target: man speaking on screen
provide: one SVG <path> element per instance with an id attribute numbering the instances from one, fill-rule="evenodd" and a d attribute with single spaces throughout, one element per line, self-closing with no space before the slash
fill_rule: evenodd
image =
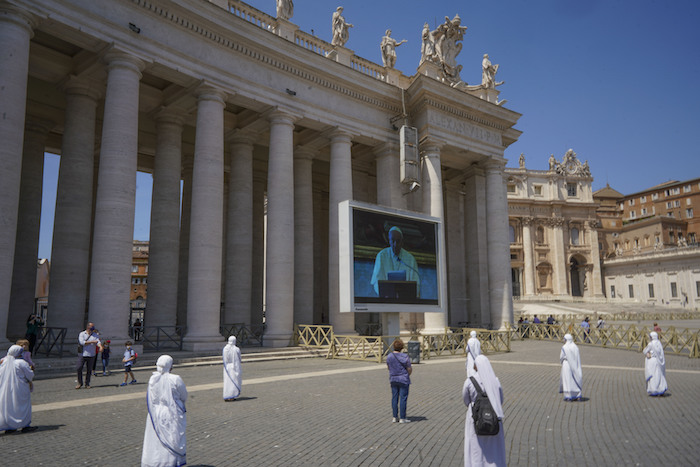
<path id="1" fill-rule="evenodd" d="M 394 226 L 388 231 L 389 243 L 390 246 L 380 251 L 376 257 L 371 283 L 376 293 L 379 295 L 379 281 L 390 280 L 397 276 L 406 281 L 412 281 L 416 283 L 416 296 L 420 297 L 420 280 L 417 263 L 412 254 L 402 248 L 403 244 L 403 233 L 398 227 Z"/>

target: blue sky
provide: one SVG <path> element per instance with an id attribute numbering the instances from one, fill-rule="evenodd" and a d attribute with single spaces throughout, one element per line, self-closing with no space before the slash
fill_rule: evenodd
<path id="1" fill-rule="evenodd" d="M 408 76 L 415 74 L 420 57 L 420 35 L 425 21 L 433 28 L 447 17 L 459 14 L 466 32 L 458 63 L 464 66 L 460 77 L 469 84 L 481 83 L 481 58 L 485 52 L 500 68 L 496 80 L 504 80 L 499 98 L 508 100 L 506 107 L 523 115 L 516 126 L 524 135 L 505 152 L 509 167 L 516 167 L 519 155 L 524 152 L 528 169 L 546 169 L 550 153 L 560 160 L 568 148 L 574 149 L 581 161 L 588 160 L 594 178 L 593 189 L 603 188 L 607 183 L 625 195 L 671 180 L 685 180 L 700 177 L 700 149 L 691 135 L 700 130 L 700 86 L 700 2 L 688 0 L 480 0 L 355 0 L 337 3 L 325 0 L 296 0 L 293 23 L 329 42 L 331 38 L 331 14 L 342 4 L 346 20 L 353 25 L 347 47 L 360 56 L 381 65 L 379 45 L 386 29 L 391 28 L 393 38 L 409 40 L 398 48 L 396 68 Z M 49 257 L 53 203 L 57 162 L 48 155 L 45 173 L 45 201 L 39 257 Z M 151 180 L 148 174 L 138 174 L 135 239 L 148 240 Z M 246 3 L 275 16 L 275 0 L 250 0 Z"/>

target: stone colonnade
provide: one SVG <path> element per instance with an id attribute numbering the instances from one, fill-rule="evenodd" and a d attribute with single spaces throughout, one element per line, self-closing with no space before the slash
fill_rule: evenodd
<path id="1" fill-rule="evenodd" d="M 116 45 L 99 58 L 106 71 L 104 82 L 95 82 L 94 77 L 72 76 L 59 88 L 65 97 L 49 301 L 50 326 L 66 327 L 71 342 L 88 320 L 96 323 L 101 333 L 117 343 L 128 339 L 130 278 L 140 119 L 151 118 L 155 129 L 148 302 L 145 320 L 146 326 L 170 326 L 187 323 L 186 348 L 197 350 L 221 346 L 220 323 L 262 323 L 263 270 L 265 279 L 265 346 L 287 346 L 295 323 L 311 323 L 318 282 L 327 282 L 327 320 L 338 333 L 354 333 L 354 314 L 340 312 L 338 289 L 338 203 L 351 198 L 365 180 L 353 180 L 354 143 L 361 134 L 336 123 L 321 136 L 329 150 L 327 195 L 328 222 L 318 236 L 318 191 L 314 185 L 314 167 L 318 159 L 318 146 L 294 146 L 300 111 L 277 106 L 262 115 L 265 129 L 229 131 L 225 116 L 227 105 L 235 90 L 205 81 L 188 91 L 195 108 L 162 105 L 158 112 L 141 113 L 140 83 L 150 59 Z M 462 174 L 462 191 L 443 184 L 445 140 L 433 137 L 421 141 L 422 167 L 421 191 L 408 194 L 399 179 L 397 141 L 379 141 L 373 147 L 377 203 L 399 209 L 420 206 L 423 212 L 453 224 L 447 247 L 451 265 L 461 273 L 448 275 L 452 319 L 447 312 L 425 314 L 425 331 L 441 331 L 452 322 L 490 323 L 495 328 L 512 318 L 508 261 L 507 213 L 502 158 L 483 157 Z M 26 117 L 29 47 L 35 23 L 31 16 L 0 1 L 0 100 L 4 117 L 0 125 L 0 286 L 0 345 L 7 344 L 6 336 L 21 334 L 28 311 L 28 286 L 37 256 L 40 185 L 44 142 L 55 122 Z M 327 278 L 315 273 L 319 248 L 313 239 L 327 240 Z M 267 147 L 266 179 L 256 167 L 256 150 Z M 194 126 L 194 149 L 186 152 L 183 141 L 187 126 Z M 230 154 L 230 171 L 225 181 L 226 154 Z M 268 133 L 269 141 L 260 141 L 259 135 Z M 448 214 L 443 206 L 447 191 Z"/>

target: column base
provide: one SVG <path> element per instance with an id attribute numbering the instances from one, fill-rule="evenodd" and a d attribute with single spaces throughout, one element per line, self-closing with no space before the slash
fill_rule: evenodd
<path id="1" fill-rule="evenodd" d="M 294 345 L 292 334 L 270 334 L 266 333 L 263 337 L 263 347 L 280 348 L 289 347 Z"/>
<path id="2" fill-rule="evenodd" d="M 222 335 L 216 335 L 214 336 L 195 336 L 191 337 L 185 336 L 183 339 L 183 350 L 198 352 L 209 351 L 218 351 L 222 349 L 226 342 Z"/>

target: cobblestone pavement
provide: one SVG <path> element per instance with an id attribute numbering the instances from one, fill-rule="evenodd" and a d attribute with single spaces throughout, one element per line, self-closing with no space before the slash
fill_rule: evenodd
<path id="1" fill-rule="evenodd" d="M 461 401 L 461 388 L 465 378 L 464 358 L 439 358 L 416 364 L 407 407 L 411 424 L 391 424 L 389 378 L 384 364 L 315 359 L 244 363 L 243 398 L 225 404 L 221 392 L 222 366 L 175 367 L 173 372 L 181 375 L 188 386 L 188 461 L 190 466 L 458 466 L 463 464 L 463 437 L 466 409 Z M 512 352 L 489 356 L 504 388 L 506 445 L 509 465 L 636 465 L 697 465 L 700 458 L 700 360 L 667 355 L 667 375 L 671 396 L 651 399 L 645 392 L 642 355 L 636 352 L 581 346 L 585 401 L 566 404 L 558 393 L 559 343 L 527 340 L 513 342 Z M 33 396 L 33 422 L 40 430 L 30 434 L 0 434 L 2 465 L 99 466 L 139 466 L 146 417 L 145 390 L 150 371 L 136 369 L 138 384 L 119 388 L 122 374 L 93 378 L 93 389 L 74 390 L 74 377 L 37 381 Z"/>

